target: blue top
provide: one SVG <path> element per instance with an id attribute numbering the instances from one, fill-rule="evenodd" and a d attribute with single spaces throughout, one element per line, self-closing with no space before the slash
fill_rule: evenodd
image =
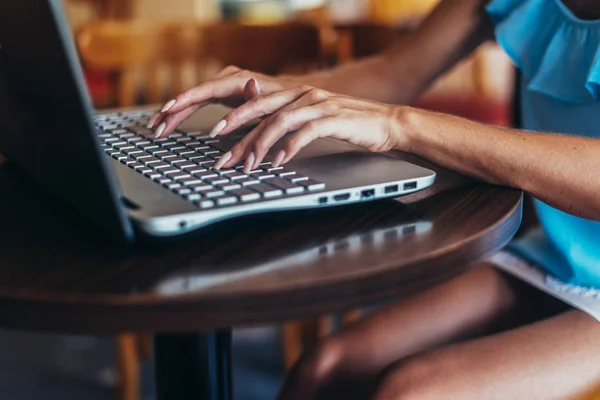
<path id="1" fill-rule="evenodd" d="M 523 84 L 521 90 L 523 128 L 528 130 L 561 133 L 600 138 L 600 127 L 597 119 L 600 114 L 600 20 L 588 21 L 579 19 L 559 0 L 491 0 L 487 7 L 488 12 L 495 23 L 497 41 L 521 71 Z M 511 244 L 510 249 L 534 262 L 564 282 L 587 287 L 600 287 L 600 223 L 570 215 L 536 200 L 535 205 L 543 229 L 538 229 Z"/>

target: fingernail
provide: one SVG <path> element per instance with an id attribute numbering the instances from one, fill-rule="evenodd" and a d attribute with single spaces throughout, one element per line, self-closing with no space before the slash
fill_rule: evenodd
<path id="1" fill-rule="evenodd" d="M 155 115 L 151 117 L 147 125 L 148 130 L 153 128 L 156 121 L 158 117 L 158 115 Z"/>
<path id="2" fill-rule="evenodd" d="M 155 134 L 155 138 L 159 138 L 162 134 L 164 131 L 166 127 L 166 123 L 162 122 L 157 128 Z"/>
<path id="3" fill-rule="evenodd" d="M 225 120 L 221 120 L 211 131 L 209 134 L 210 137 L 213 138 L 217 136 L 227 125 L 227 121 Z"/>
<path id="4" fill-rule="evenodd" d="M 285 157 L 286 153 L 284 150 L 280 150 L 282 151 L 279 151 L 272 162 L 272 166 L 275 167 L 279 167 L 283 161 Z"/>
<path id="5" fill-rule="evenodd" d="M 166 112 L 175 105 L 176 101 L 177 100 L 172 100 L 168 102 L 167 102 L 161 110 L 162 113 Z"/>
<path id="6" fill-rule="evenodd" d="M 220 170 L 232 157 L 233 156 L 230 150 L 229 152 L 225 153 L 216 163 L 214 167 L 216 170 Z"/>
<path id="7" fill-rule="evenodd" d="M 253 152 L 250 152 L 247 157 L 244 167 L 244 171 L 245 173 L 249 173 L 252 169 L 253 165 L 255 161 L 255 156 Z"/>

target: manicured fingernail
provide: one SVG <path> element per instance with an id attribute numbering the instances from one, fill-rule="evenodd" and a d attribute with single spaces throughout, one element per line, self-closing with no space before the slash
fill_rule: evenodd
<path id="1" fill-rule="evenodd" d="M 272 166 L 275 167 L 279 167 L 283 161 L 285 157 L 286 153 L 284 150 L 280 150 L 282 151 L 279 151 L 272 162 Z"/>
<path id="2" fill-rule="evenodd" d="M 250 152 L 247 157 L 244 167 L 244 171 L 245 173 L 249 173 L 252 169 L 253 165 L 255 161 L 255 156 L 253 152 Z"/>
<path id="3" fill-rule="evenodd" d="M 225 120 L 221 120 L 220 122 L 216 124 L 216 125 L 211 131 L 209 134 L 210 137 L 213 138 L 217 136 L 227 125 L 227 121 Z"/>
<path id="4" fill-rule="evenodd" d="M 173 107 L 174 104 L 175 106 L 176 100 L 172 100 L 168 102 L 167 102 L 161 110 L 162 113 L 166 112 Z"/>
<path id="5" fill-rule="evenodd" d="M 158 115 L 155 115 L 150 118 L 148 123 L 147 126 L 148 129 L 152 129 L 153 128 L 155 123 L 158 118 Z"/>
<path id="6" fill-rule="evenodd" d="M 216 162 L 216 163 L 214 167 L 216 170 L 220 170 L 232 157 L 233 156 L 231 152 L 230 151 L 226 153 Z"/>
<path id="7" fill-rule="evenodd" d="M 155 138 L 159 138 L 162 134 L 164 131 L 166 127 L 166 123 L 162 122 L 157 128 L 155 132 Z"/>

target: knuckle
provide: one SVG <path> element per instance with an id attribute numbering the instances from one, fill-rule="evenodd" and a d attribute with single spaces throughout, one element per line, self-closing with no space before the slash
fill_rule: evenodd
<path id="1" fill-rule="evenodd" d="M 319 345 L 301 364 L 299 370 L 299 377 L 304 381 L 318 383 L 327 380 L 327 378 L 333 375 L 340 366 L 343 354 L 343 348 L 342 344 L 332 339 Z"/>
<path id="2" fill-rule="evenodd" d="M 236 72 L 240 70 L 240 68 L 234 65 L 229 65 L 225 67 L 223 71 L 226 72 Z"/>
<path id="3" fill-rule="evenodd" d="M 274 120 L 273 122 L 278 125 L 286 126 L 289 121 L 291 117 L 292 113 L 288 111 L 280 111 L 275 115 Z"/>
<path id="4" fill-rule="evenodd" d="M 309 91 L 309 95 L 310 95 L 312 99 L 318 101 L 327 99 L 328 95 L 327 92 L 321 89 L 317 88 L 314 88 Z"/>
<path id="5" fill-rule="evenodd" d="M 265 139 L 265 138 L 262 137 L 255 141 L 254 148 L 257 154 L 261 154 L 265 153 L 269 150 L 269 146 L 270 147 Z"/>

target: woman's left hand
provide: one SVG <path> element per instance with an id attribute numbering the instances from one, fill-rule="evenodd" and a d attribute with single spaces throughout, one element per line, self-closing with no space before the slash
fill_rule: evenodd
<path id="1" fill-rule="evenodd" d="M 362 100 L 333 93 L 307 86 L 295 88 L 256 97 L 232 111 L 221 121 L 217 124 L 211 133 L 213 137 L 227 134 L 256 118 L 267 117 L 258 126 L 249 133 L 218 161 L 216 168 L 230 168 L 245 159 L 244 169 L 248 171 L 256 168 L 263 160 L 272 146 L 287 133 L 293 132 L 273 160 L 272 165 L 277 166 L 287 163 L 291 159 L 304 147 L 316 139 L 328 137 L 345 141 L 374 152 L 384 152 L 398 147 L 399 135 L 398 108 L 394 106 L 367 100 Z"/>

